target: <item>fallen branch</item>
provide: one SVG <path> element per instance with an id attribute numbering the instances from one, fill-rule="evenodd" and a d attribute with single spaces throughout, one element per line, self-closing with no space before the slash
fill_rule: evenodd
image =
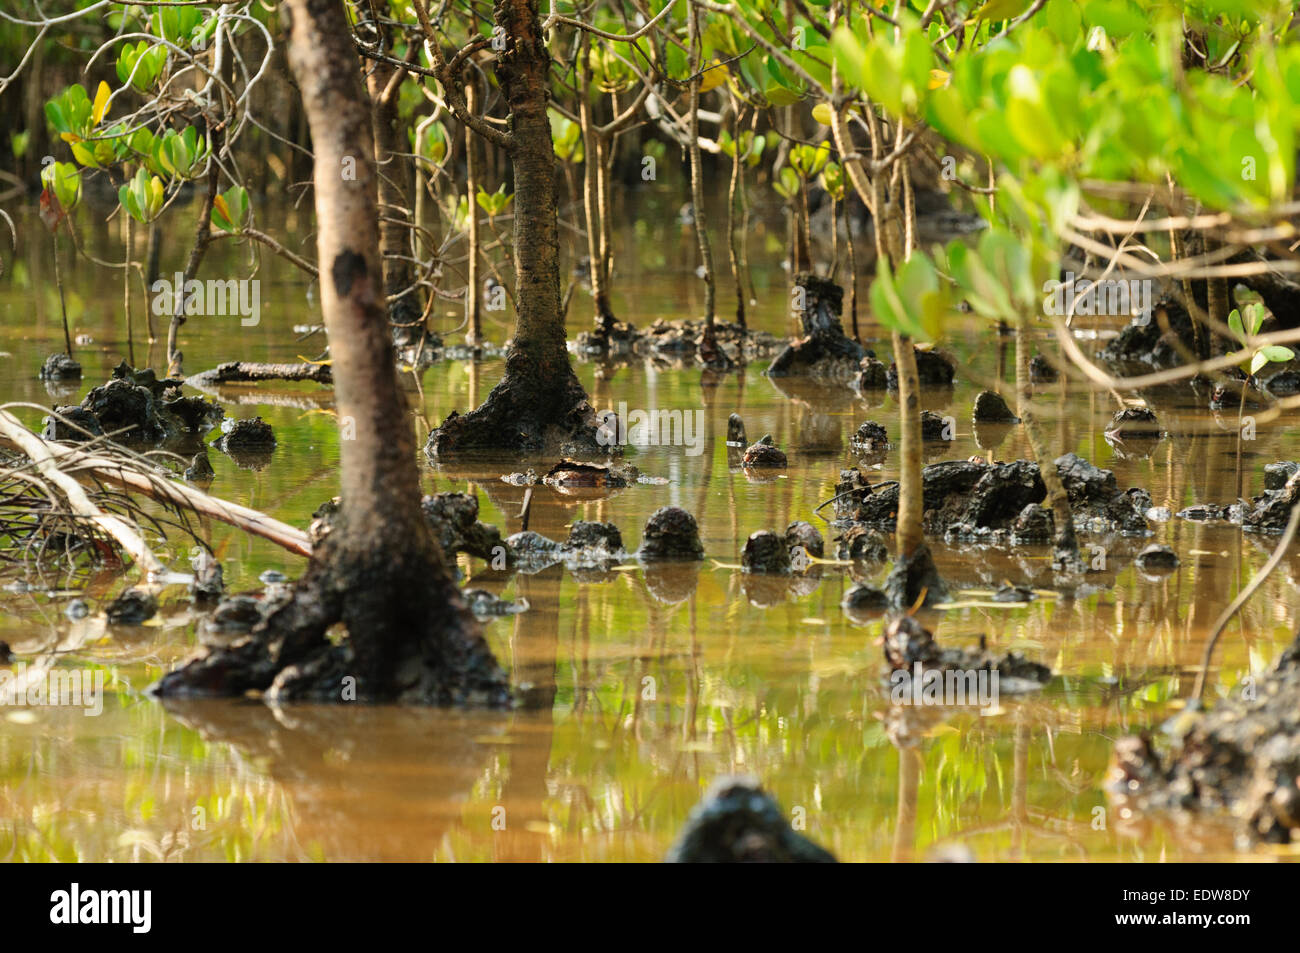
<path id="1" fill-rule="evenodd" d="M 185 383 L 197 388 L 203 389 L 226 383 L 249 383 L 273 380 L 278 381 L 309 381 L 322 384 L 332 384 L 332 375 L 329 365 L 304 362 L 298 363 L 272 363 L 234 361 L 221 364 L 214 368 L 191 376 Z"/>
<path id="2" fill-rule="evenodd" d="M 146 581 L 153 582 L 167 573 L 166 568 L 149 547 L 137 529 L 123 518 L 103 511 L 91 500 L 85 489 L 61 464 L 60 446 L 47 442 L 27 429 L 7 411 L 0 410 L 0 434 L 8 438 L 24 452 L 43 478 L 58 489 L 74 512 L 92 523 L 115 540 L 133 559 L 146 576 Z"/>
<path id="3" fill-rule="evenodd" d="M 141 493 L 159 502 L 218 520 L 270 541 L 298 555 L 311 556 L 312 544 L 305 532 L 250 508 L 214 497 L 187 485 L 149 473 L 123 460 L 46 440 L 28 430 L 6 410 L 0 410 L 0 434 L 19 447 L 70 500 L 74 500 L 64 484 L 74 485 L 82 500 L 105 518 L 127 527 L 121 518 L 99 512 L 76 480 L 85 478 Z M 145 547 L 150 563 L 137 551 L 143 544 L 136 533 L 136 541 L 130 546 L 106 524 L 99 523 L 150 571 L 165 569 Z"/>

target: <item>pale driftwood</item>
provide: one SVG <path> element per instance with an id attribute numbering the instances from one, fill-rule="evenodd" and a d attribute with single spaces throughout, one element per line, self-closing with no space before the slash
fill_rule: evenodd
<path id="1" fill-rule="evenodd" d="M 28 457 L 43 479 L 54 485 L 65 498 L 73 511 L 93 523 L 110 536 L 130 555 L 138 567 L 149 577 L 159 577 L 167 572 L 166 568 L 149 547 L 136 527 L 122 517 L 105 512 L 96 505 L 76 478 L 67 472 L 64 448 L 57 444 L 50 443 L 28 430 L 8 411 L 0 410 L 0 433 L 12 440 Z"/>
<path id="2" fill-rule="evenodd" d="M 86 504 L 93 506 L 77 479 L 92 478 L 102 483 L 141 493 L 165 504 L 189 510 L 231 525 L 268 540 L 298 555 L 310 556 L 313 549 L 306 532 L 250 508 L 215 497 L 176 481 L 160 478 L 136 468 L 121 460 L 61 443 L 47 441 L 28 430 L 7 411 L 0 410 L 0 435 L 12 441 L 37 465 L 42 475 L 54 483 L 74 502 L 65 485 L 72 484 Z M 141 556 L 114 533 L 114 537 L 140 562 Z M 119 517 L 100 513 L 105 518 L 126 525 Z M 149 553 L 159 571 L 166 571 L 164 567 Z M 154 564 L 141 562 L 144 567 L 154 572 Z M 112 532 L 107 524 L 99 523 L 106 531 Z"/>

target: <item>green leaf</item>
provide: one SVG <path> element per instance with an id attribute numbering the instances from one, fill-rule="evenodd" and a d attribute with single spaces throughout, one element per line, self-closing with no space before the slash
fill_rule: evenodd
<path id="1" fill-rule="evenodd" d="M 82 193 L 80 170 L 71 163 L 52 162 L 42 169 L 41 178 L 43 184 L 55 197 L 65 212 L 70 212 L 79 204 Z"/>
<path id="2" fill-rule="evenodd" d="M 1246 337 L 1239 310 L 1234 308 L 1229 314 L 1227 323 L 1233 334 L 1240 340 L 1244 342 Z"/>

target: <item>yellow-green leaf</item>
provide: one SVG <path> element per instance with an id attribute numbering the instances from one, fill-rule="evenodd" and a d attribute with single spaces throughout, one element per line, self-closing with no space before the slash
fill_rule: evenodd
<path id="1" fill-rule="evenodd" d="M 92 115 L 93 124 L 98 125 L 104 117 L 107 111 L 111 90 L 106 82 L 101 81 L 97 90 L 93 106 Z"/>

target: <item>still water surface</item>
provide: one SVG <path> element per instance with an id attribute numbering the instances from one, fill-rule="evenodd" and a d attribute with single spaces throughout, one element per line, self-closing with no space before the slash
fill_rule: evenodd
<path id="1" fill-rule="evenodd" d="M 1129 561 L 1143 542 L 1109 543 L 1111 566 L 1093 589 L 1020 606 L 988 604 L 987 591 L 1005 582 L 1047 585 L 1046 553 L 936 547 L 944 575 L 968 591 L 935 629 L 942 642 L 1022 652 L 1059 675 L 1043 693 L 981 713 L 891 712 L 875 619 L 856 625 L 839 606 L 851 579 L 840 565 L 797 587 L 743 575 L 734 568 L 747 535 L 806 519 L 831 532 L 813 513 L 853 458 L 847 440 L 864 420 L 877 419 L 898 439 L 893 397 L 862 398 L 846 387 L 765 379 L 762 363 L 706 387 L 698 369 L 658 369 L 641 363 L 608 371 L 582 363 L 578 372 L 597 406 L 702 410 L 705 452 L 691 457 L 680 447 L 642 447 L 631 458 L 646 475 L 668 480 L 581 502 L 539 488 L 529 528 L 562 539 L 573 519 L 613 520 L 632 550 L 648 514 L 670 502 L 696 514 L 709 558 L 701 567 L 647 574 L 638 568 L 577 578 L 558 567 L 531 576 L 498 574 L 462 556 L 459 569 L 474 582 L 532 610 L 486 623 L 487 638 L 528 704 L 509 714 L 318 706 L 273 710 L 249 700 L 160 705 L 142 690 L 195 647 L 195 615 L 179 589 L 146 626 L 106 626 L 98 610 L 132 578 L 108 572 L 76 583 L 31 577 L 31 591 L 0 590 L 0 635 L 20 657 L 56 651 L 58 666 L 104 672 L 108 695 L 100 717 L 52 707 L 0 709 L 0 860 L 655 860 L 662 856 L 705 786 L 723 772 L 755 772 L 788 812 L 800 808 L 807 834 L 845 860 L 923 859 L 961 845 L 980 860 L 1088 861 L 1285 858 L 1285 852 L 1234 853 L 1225 827 L 1116 817 L 1101 790 L 1113 739 L 1137 731 L 1157 731 L 1190 694 L 1208 627 L 1268 554 L 1271 540 L 1177 520 L 1152 526 L 1183 562 L 1167 579 L 1146 579 Z M 1053 387 L 1041 393 L 1057 446 L 1115 470 L 1121 487 L 1142 486 L 1170 510 L 1260 493 L 1265 462 L 1300 458 L 1300 438 L 1285 419 L 1261 427 L 1257 441 L 1239 444 L 1234 424 L 1182 402 L 1152 399 L 1170 434 L 1148 459 L 1120 460 L 1101 435 L 1115 406 L 1109 395 Z M 50 240 L 30 214 L 19 217 L 24 245 L 0 285 L 0 399 L 73 404 L 127 354 L 120 276 L 64 257 L 74 332 L 94 338 L 77 353 L 87 372 L 79 389 L 52 393 L 35 377 L 43 356 L 62 347 L 58 300 L 48 265 Z M 266 468 L 246 471 L 215 450 L 212 492 L 305 527 L 314 508 L 337 492 L 338 440 L 327 392 L 313 386 L 266 385 L 222 391 L 228 416 L 263 416 L 280 441 Z M 293 327 L 320 321 L 312 289 L 269 255 L 260 263 L 262 323 L 247 329 L 231 318 L 194 318 L 181 332 L 187 374 L 233 359 L 277 361 L 319 356 L 321 337 L 296 342 Z M 661 209 L 625 229 L 614 301 L 620 317 L 638 324 L 697 315 L 703 303 L 693 237 Z M 947 347 L 959 359 L 956 389 L 926 396 L 926 406 L 957 418 L 957 438 L 929 460 L 984 454 L 1010 460 L 1029 454 L 1018 430 L 993 449 L 977 446 L 968 415 L 975 392 L 1013 376 L 1012 352 L 982 325 L 958 314 Z M 1222 695 L 1247 672 L 1265 668 L 1296 631 L 1300 563 L 1288 559 L 1224 636 L 1209 691 Z M 500 375 L 500 363 L 440 363 L 409 381 L 419 439 L 449 412 L 476 406 Z M 475 490 L 483 520 L 515 533 L 524 490 L 500 482 L 500 474 L 554 461 L 502 460 L 448 473 L 421 461 L 426 491 Z M 253 590 L 267 568 L 299 575 L 301 559 L 216 523 L 202 528 L 223 564 L 229 592 Z M 750 312 L 752 326 L 788 333 L 778 235 L 760 223 L 752 240 L 759 305 Z M 727 467 L 726 420 L 741 413 L 752 439 L 768 432 L 789 454 L 789 470 L 760 482 Z M 119 228 L 92 225 L 83 211 L 82 240 L 97 257 L 120 261 Z M 249 251 L 220 242 L 204 266 L 204 275 L 244 276 Z M 163 365 L 162 344 L 146 345 L 136 292 L 136 362 Z M 568 318 L 571 336 L 590 321 L 590 303 L 579 293 Z M 76 594 L 92 603 L 91 618 L 71 623 L 62 611 Z M 158 547 L 179 570 L 188 565 L 181 541 Z M 186 248 L 165 245 L 162 273 L 179 268 Z M 489 312 L 486 331 L 499 342 L 509 330 Z M 23 420 L 38 427 L 40 411 L 20 409 Z M 440 327 L 459 324 L 451 303 Z M 878 478 L 896 476 L 891 455 Z"/>

